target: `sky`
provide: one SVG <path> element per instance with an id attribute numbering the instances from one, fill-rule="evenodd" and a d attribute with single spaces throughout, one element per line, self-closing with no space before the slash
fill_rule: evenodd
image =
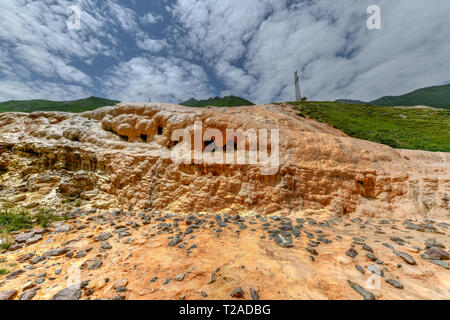
<path id="1" fill-rule="evenodd" d="M 450 0 L 444 0 L 219 0 L 0 0 L 0 101 L 33 99 L 72 100 L 93 96 L 131 102 L 152 101 L 178 103 L 193 97 L 199 99 L 217 96 L 234 95 L 243 97 L 257 103 L 295 100 L 294 71 L 299 69 L 302 95 L 312 100 L 358 99 L 368 101 L 387 95 L 398 95 L 423 87 L 450 83 Z M 373 4 L 380 8 L 380 29 L 368 29 L 367 20 L 373 16 L 367 10 Z M 80 10 L 79 28 L 69 28 L 75 20 L 70 19 L 74 11 L 67 11 L 70 6 L 77 6 Z"/>

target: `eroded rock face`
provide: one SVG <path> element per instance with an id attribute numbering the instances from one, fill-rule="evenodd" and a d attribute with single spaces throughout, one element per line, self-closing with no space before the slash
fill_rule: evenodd
<path id="1" fill-rule="evenodd" d="M 250 107 L 197 109 L 167 104 L 120 104 L 81 114 L 42 112 L 29 114 L 9 113 L 0 115 L 0 197 L 8 199 L 26 192 L 25 204 L 57 202 L 67 196 L 86 195 L 93 207 L 101 208 L 146 209 L 161 209 L 178 213 L 206 212 L 210 213 L 254 211 L 263 214 L 293 211 L 326 211 L 338 214 L 358 214 L 368 216 L 392 216 L 425 215 L 443 218 L 449 218 L 450 170 L 450 154 L 392 149 L 387 146 L 351 138 L 336 130 L 323 124 L 297 117 L 289 105 L 262 105 Z M 184 128 L 193 136 L 195 121 L 201 121 L 204 128 L 218 129 L 225 135 L 226 129 L 280 129 L 280 166 L 275 175 L 261 175 L 262 166 L 247 164 L 180 164 L 173 161 L 170 155 L 184 146 L 172 140 L 172 133 Z M 276 146 L 269 145 L 269 150 Z"/>

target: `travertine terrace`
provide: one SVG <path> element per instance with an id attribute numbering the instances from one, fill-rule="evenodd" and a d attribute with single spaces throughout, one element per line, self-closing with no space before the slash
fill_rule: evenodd
<path id="1" fill-rule="evenodd" d="M 121 104 L 81 114 L 45 112 L 28 114 L 12 113 L 0 115 L 0 200 L 10 205 L 25 207 L 32 212 L 42 208 L 67 219 L 45 227 L 11 233 L 12 247 L 0 251 L 0 270 L 8 270 L 0 278 L 0 299 L 357 299 L 450 299 L 449 236 L 450 154 L 402 150 L 352 138 L 324 124 L 298 117 L 289 104 L 233 108 L 212 108 L 198 109 L 166 104 Z M 280 129 L 280 167 L 275 175 L 262 175 L 260 165 L 240 164 L 175 163 L 170 153 L 183 145 L 171 140 L 174 130 L 185 129 L 191 133 L 195 121 L 201 121 L 204 128 L 225 129 Z"/>
<path id="2" fill-rule="evenodd" d="M 178 213 L 199 213 L 256 212 L 262 214 L 285 213 L 309 210 L 323 210 L 334 214 L 389 217 L 419 216 L 449 218 L 450 170 L 450 154 L 397 150 L 386 146 L 351 138 L 323 124 L 297 117 L 289 105 L 260 105 L 255 107 L 195 109 L 166 104 L 122 104 L 81 114 L 57 113 L 36 113 L 30 114 L 12 113 L 0 115 L 0 168 L 3 173 L 0 178 L 3 188 L 2 197 L 27 194 L 24 203 L 29 205 L 36 201 L 50 204 L 66 196 L 79 194 L 92 200 L 92 206 L 97 208 L 158 209 Z M 174 164 L 170 155 L 176 146 L 171 141 L 172 132 L 178 129 L 192 130 L 195 120 L 202 121 L 204 128 L 225 129 L 280 129 L 280 167 L 276 175 L 264 176 L 257 165 Z"/>

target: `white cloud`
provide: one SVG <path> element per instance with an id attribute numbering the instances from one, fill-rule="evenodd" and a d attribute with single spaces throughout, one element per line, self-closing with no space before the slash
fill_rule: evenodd
<path id="1" fill-rule="evenodd" d="M 123 101 L 146 101 L 150 98 L 155 102 L 180 102 L 191 97 L 209 97 L 211 90 L 208 85 L 208 80 L 207 76 L 201 67 L 176 58 L 168 59 L 161 57 L 144 56 L 134 58 L 126 62 L 121 63 L 112 70 L 105 78 L 102 89 L 109 97 Z"/>
<path id="2" fill-rule="evenodd" d="M 295 69 L 301 70 L 302 93 L 312 99 L 327 99 L 348 98 L 370 100 L 383 95 L 401 94 L 420 87 L 448 82 L 450 65 L 450 44 L 446 27 L 450 5 L 449 0 L 434 0 L 433 5 L 421 0 L 358 0 L 319 0 L 315 1 L 297 0 L 229 0 L 225 1 L 197 0 L 164 1 L 169 18 L 153 14 L 153 8 L 141 14 L 125 6 L 130 4 L 123 0 L 55 0 L 37 1 L 15 0 L 0 2 L 0 101 L 20 92 L 11 86 L 15 84 L 27 94 L 34 92 L 36 98 L 44 98 L 51 93 L 46 87 L 52 88 L 55 95 L 91 93 L 89 88 L 95 88 L 96 93 L 111 94 L 131 100 L 148 100 L 148 94 L 159 100 L 177 101 L 192 97 L 205 97 L 218 92 L 243 96 L 255 102 L 283 101 L 294 99 L 293 74 Z M 66 30 L 66 8 L 75 4 L 81 7 L 82 13 L 81 30 Z M 366 28 L 367 6 L 377 4 L 381 7 L 382 29 L 371 31 Z M 104 57 L 113 57 L 107 61 L 123 61 L 111 69 L 101 64 L 104 71 L 95 66 Z M 144 33 L 144 25 L 156 24 L 151 35 Z M 213 89 L 205 70 L 212 73 L 212 79 L 220 85 Z M 137 49 L 145 50 L 149 55 L 141 56 Z M 164 30 L 161 22 L 168 24 Z M 106 83 L 100 89 L 98 83 Z"/>
<path id="3" fill-rule="evenodd" d="M 294 98 L 293 73 L 296 68 L 302 70 L 302 90 L 308 97 L 316 99 L 357 98 L 370 100 L 386 94 L 400 94 L 424 86 L 442 83 L 449 80 L 448 70 L 450 66 L 450 44 L 446 27 L 450 3 L 446 0 L 436 0 L 431 4 L 420 0 L 376 1 L 381 8 L 383 29 L 371 31 L 366 28 L 367 8 L 374 1 L 364 0 L 356 2 L 351 0 L 333 1 L 327 0 L 291 2 L 286 0 L 232 1 L 213 2 L 202 0 L 179 0 L 169 9 L 179 22 L 178 46 L 188 54 L 205 60 L 227 87 L 225 91 L 248 97 L 257 102 L 268 102 L 276 100 L 290 100 Z"/>
<path id="4" fill-rule="evenodd" d="M 163 39 L 161 40 L 155 39 L 146 38 L 142 40 L 137 40 L 137 46 L 142 49 L 154 53 L 156 53 L 167 47 L 167 41 Z"/>
<path id="5" fill-rule="evenodd" d="M 108 9 L 108 13 L 120 24 L 121 28 L 127 31 L 136 31 L 138 27 L 137 24 L 137 14 L 131 9 L 122 6 L 113 1 L 108 1 L 107 3 Z"/>
<path id="6" fill-rule="evenodd" d="M 143 24 L 154 24 L 164 20 L 164 18 L 160 15 L 153 15 L 153 14 L 149 12 L 140 18 L 140 22 Z"/>
<path id="7" fill-rule="evenodd" d="M 0 87 L 0 96 L 2 101 L 11 100 L 24 100 L 42 98 L 60 101 L 71 100 L 75 97 L 79 98 L 82 97 L 87 97 L 91 95 L 87 90 L 79 86 L 73 85 L 67 85 L 59 83 L 38 80 L 34 81 L 27 81 L 27 82 L 15 80 L 2 80 Z"/>

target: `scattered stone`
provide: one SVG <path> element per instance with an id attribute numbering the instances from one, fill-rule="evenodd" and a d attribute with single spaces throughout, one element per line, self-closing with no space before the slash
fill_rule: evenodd
<path id="1" fill-rule="evenodd" d="M 63 248 L 53 249 L 46 252 L 44 254 L 45 257 L 56 256 L 60 256 L 65 254 L 70 251 L 70 248 L 67 247 Z"/>
<path id="2" fill-rule="evenodd" d="M 8 290 L 10 291 L 6 291 L 0 292 L 0 301 L 12 300 L 17 294 L 17 290 Z"/>
<path id="3" fill-rule="evenodd" d="M 369 271 L 379 276 L 383 277 L 384 275 L 383 271 L 377 266 L 375 265 L 370 265 L 366 267 L 368 271 Z"/>
<path id="4" fill-rule="evenodd" d="M 398 289 L 402 289 L 405 287 L 402 284 L 397 281 L 393 279 L 386 279 L 385 281 L 389 284 Z"/>
<path id="5" fill-rule="evenodd" d="M 183 281 L 184 277 L 185 277 L 184 273 L 181 273 L 177 275 L 173 278 L 177 281 Z"/>
<path id="6" fill-rule="evenodd" d="M 70 231 L 70 226 L 66 224 L 63 224 L 58 226 L 54 229 L 53 233 L 66 233 Z"/>
<path id="7" fill-rule="evenodd" d="M 181 238 L 177 236 L 178 237 L 175 237 L 170 241 L 168 245 L 171 247 L 173 247 L 177 245 L 182 242 L 182 238 Z"/>
<path id="8" fill-rule="evenodd" d="M 19 263 L 23 263 L 29 260 L 34 257 L 35 253 L 36 252 L 30 252 L 30 253 L 23 255 L 16 259 Z"/>
<path id="9" fill-rule="evenodd" d="M 375 300 L 375 296 L 370 292 L 365 289 L 359 285 L 348 280 L 348 282 L 351 288 L 354 290 L 364 298 L 364 300 Z"/>
<path id="10" fill-rule="evenodd" d="M 20 300 L 31 300 L 36 296 L 38 288 L 32 288 L 34 289 L 27 290 L 22 293 L 19 299 Z"/>
<path id="11" fill-rule="evenodd" d="M 366 254 L 366 256 L 369 260 L 374 261 L 378 260 L 377 259 L 377 257 L 372 253 L 370 252 Z"/>
<path id="12" fill-rule="evenodd" d="M 102 241 L 101 249 L 107 250 L 112 249 L 112 247 L 109 243 L 108 241 L 104 241 L 103 243 Z"/>
<path id="13" fill-rule="evenodd" d="M 79 300 L 81 297 L 81 290 L 75 286 L 71 286 L 69 287 L 64 289 L 60 291 L 51 298 L 51 300 Z"/>
<path id="14" fill-rule="evenodd" d="M 358 253 L 354 248 L 350 248 L 346 251 L 346 255 L 352 258 L 355 258 L 358 254 Z"/>
<path id="15" fill-rule="evenodd" d="M 445 246 L 441 243 L 438 242 L 434 239 L 427 239 L 425 243 L 426 249 L 436 248 L 440 248 L 445 249 Z"/>
<path id="16" fill-rule="evenodd" d="M 43 256 L 36 256 L 38 257 L 34 257 L 30 262 L 30 264 L 32 264 L 33 265 L 45 260 L 45 257 Z"/>
<path id="17" fill-rule="evenodd" d="M 115 282 L 114 286 L 115 288 L 122 287 L 126 287 L 128 284 L 128 279 L 122 279 L 120 280 L 116 282 Z"/>
<path id="18" fill-rule="evenodd" d="M 14 271 L 8 274 L 7 277 L 8 280 L 13 279 L 24 273 L 25 271 L 21 269 Z"/>
<path id="19" fill-rule="evenodd" d="M 232 289 L 231 295 L 232 297 L 237 298 L 242 298 L 244 296 L 244 292 L 242 288 L 240 287 L 238 287 L 233 290 Z"/>
<path id="20" fill-rule="evenodd" d="M 259 300 L 259 296 L 257 292 L 257 291 L 252 288 L 250 288 L 250 292 L 252 300 Z"/>
<path id="21" fill-rule="evenodd" d="M 426 250 L 424 253 L 428 259 L 429 260 L 450 260 L 450 254 L 442 249 L 437 247 L 433 247 L 431 248 Z"/>
<path id="22" fill-rule="evenodd" d="M 12 244 L 9 249 L 9 251 L 16 251 L 22 248 L 22 245 L 18 243 L 14 243 L 16 244 Z"/>
<path id="23" fill-rule="evenodd" d="M 439 266 L 443 267 L 447 269 L 450 269 L 449 267 L 449 263 L 447 261 L 435 260 L 430 260 L 428 261 Z"/>
<path id="24" fill-rule="evenodd" d="M 108 232 L 104 232 L 100 234 L 100 235 L 95 238 L 93 239 L 98 242 L 102 242 L 107 240 L 113 236 Z"/>
<path id="25" fill-rule="evenodd" d="M 35 235 L 35 231 L 31 231 L 27 232 L 21 233 L 15 236 L 14 239 L 17 243 L 24 243 L 29 239 L 31 238 Z"/>
<path id="26" fill-rule="evenodd" d="M 208 284 L 214 283 L 216 281 L 215 274 L 216 273 L 212 273 L 211 275 L 210 282 L 209 280 Z"/>
<path id="27" fill-rule="evenodd" d="M 364 274 L 365 273 L 363 268 L 359 265 L 355 265 L 355 267 L 360 273 Z"/>
<path id="28" fill-rule="evenodd" d="M 307 251 L 311 254 L 317 256 L 319 254 L 314 248 L 308 247 L 307 246 L 306 251 Z"/>
<path id="29" fill-rule="evenodd" d="M 86 254 L 84 250 L 80 250 L 76 253 L 75 258 L 79 259 L 77 258 L 82 258 L 86 256 Z"/>
<path id="30" fill-rule="evenodd" d="M 42 240 L 42 235 L 37 234 L 35 235 L 30 238 L 26 240 L 26 244 L 29 245 L 34 244 Z"/>
<path id="31" fill-rule="evenodd" d="M 25 291 L 29 289 L 33 288 L 37 285 L 36 284 L 30 281 L 28 281 L 22 288 L 23 291 Z"/>
<path id="32" fill-rule="evenodd" d="M 89 262 L 87 266 L 88 266 L 88 270 L 92 270 L 97 269 L 101 267 L 103 263 L 102 260 L 97 260 Z"/>
<path id="33" fill-rule="evenodd" d="M 395 250 L 394 252 L 397 256 L 401 257 L 404 261 L 411 265 L 416 265 L 416 261 L 409 255 L 403 252 L 400 252 Z"/>

